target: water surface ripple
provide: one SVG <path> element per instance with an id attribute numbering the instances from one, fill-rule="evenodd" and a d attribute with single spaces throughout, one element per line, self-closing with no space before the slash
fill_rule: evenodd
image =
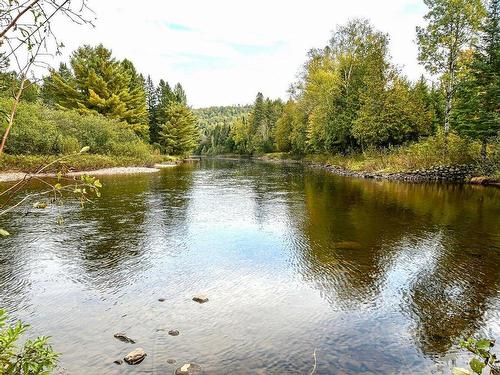
<path id="1" fill-rule="evenodd" d="M 169 374 L 185 362 L 199 363 L 208 374 L 306 374 L 312 367 L 314 350 L 317 355 L 317 374 L 449 374 L 453 364 L 463 365 L 467 358 L 456 346 L 461 338 L 476 334 L 500 338 L 500 190 L 479 187 L 430 184 L 422 185 L 344 178 L 301 167 L 248 162 L 206 160 L 199 164 L 185 165 L 153 175 L 103 177 L 102 197 L 83 209 L 76 205 L 42 211 L 19 209 L 0 223 L 14 235 L 0 241 L 0 307 L 7 309 L 11 316 L 31 323 L 33 335 L 51 335 L 56 350 L 62 353 L 61 365 L 67 374 Z M 121 358 L 137 346 L 143 347 L 149 355 L 140 366 L 114 365 L 113 361 Z M 122 330 L 138 341 L 135 346 L 113 339 L 113 334 Z M 205 293 L 211 300 L 202 306 L 190 300 L 193 294 Z M 58 214 L 66 218 L 63 226 L 55 224 Z M 172 328 L 181 331 L 177 338 L 167 335 Z"/>

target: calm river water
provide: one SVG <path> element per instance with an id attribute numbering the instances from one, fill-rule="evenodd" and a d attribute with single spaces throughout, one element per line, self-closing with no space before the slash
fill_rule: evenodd
<path id="1" fill-rule="evenodd" d="M 246 162 L 206 160 L 198 164 L 185 165 L 150 175 L 103 177 L 102 197 L 84 208 L 72 204 L 60 210 L 20 210 L 2 222 L 14 236 L 0 240 L 0 307 L 6 308 L 12 317 L 32 323 L 31 335 L 51 334 L 55 349 L 62 353 L 61 364 L 67 374 L 172 374 L 175 368 L 187 362 L 199 363 L 208 374 L 306 374 L 313 368 L 315 351 L 318 374 L 449 374 L 453 364 L 463 365 L 468 357 L 456 347 L 460 339 L 474 334 L 500 338 L 500 190 L 473 186 L 410 184 L 345 178 L 298 166 Z M 143 347 L 149 356 L 138 366 L 112 364 L 137 347 Z M 138 344 L 124 344 L 113 337 L 115 332 L 126 332 Z M 201 292 L 211 300 L 199 305 L 190 299 Z M 166 334 L 171 328 L 181 331 L 177 338 Z M 59 213 L 66 219 L 62 227 L 55 222 Z"/>

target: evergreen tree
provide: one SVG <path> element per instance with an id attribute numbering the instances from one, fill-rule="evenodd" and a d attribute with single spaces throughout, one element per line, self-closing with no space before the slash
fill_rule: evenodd
<path id="1" fill-rule="evenodd" d="M 465 135 L 482 141 L 482 157 L 486 160 L 486 146 L 489 139 L 498 135 L 500 131 L 500 6 L 500 0 L 489 0 L 488 13 L 481 35 L 481 39 L 462 79 L 458 87 L 458 100 L 456 114 L 458 131 Z"/>
<path id="2" fill-rule="evenodd" d="M 187 105 L 187 99 L 186 94 L 181 84 L 179 83 L 177 83 L 174 88 L 173 93 L 177 102 L 181 104 Z"/>
<path id="3" fill-rule="evenodd" d="M 68 109 L 75 109 L 82 113 L 98 113 L 111 118 L 137 125 L 132 128 L 143 136 L 147 119 L 146 99 L 141 76 L 137 74 L 133 64 L 127 60 L 120 62 L 112 57 L 111 51 L 100 45 L 96 47 L 84 46 L 76 50 L 70 58 L 71 69 L 62 64 L 58 71 L 53 70 L 44 82 L 45 100 L 59 108 Z"/>
<path id="4" fill-rule="evenodd" d="M 186 155 L 193 151 L 197 144 L 199 136 L 198 131 L 196 127 L 197 119 L 193 113 L 186 105 L 175 102 L 170 105 L 166 111 L 165 114 L 168 119 L 161 127 L 161 130 L 159 134 L 159 143 L 167 154 L 176 155 Z"/>
<path id="5" fill-rule="evenodd" d="M 146 80 L 144 89 L 146 94 L 146 100 L 148 113 L 149 135 L 151 143 L 156 143 L 158 140 L 158 135 L 159 129 L 157 117 L 158 93 L 149 74 Z"/>
<path id="6" fill-rule="evenodd" d="M 155 113 L 155 122 L 150 124 L 150 131 L 151 141 L 155 143 L 159 142 L 160 138 L 159 134 L 163 125 L 169 120 L 169 114 L 170 105 L 176 101 L 175 96 L 169 85 L 167 81 L 161 79 L 158 86 L 156 90 L 156 95 L 157 101 L 154 113 Z"/>

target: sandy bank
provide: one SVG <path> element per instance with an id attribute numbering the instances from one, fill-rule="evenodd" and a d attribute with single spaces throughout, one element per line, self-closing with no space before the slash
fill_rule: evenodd
<path id="1" fill-rule="evenodd" d="M 85 175 L 99 176 L 112 175 L 124 175 L 135 174 L 152 173 L 156 173 L 160 171 L 160 165 L 153 167 L 117 167 L 101 169 L 89 171 L 85 171 L 71 172 L 66 175 L 72 177 L 78 176 Z M 25 177 L 28 178 L 33 175 L 20 172 L 0 172 L 0 182 L 5 182 L 18 181 L 24 179 Z M 53 177 L 56 175 L 52 173 L 43 173 L 35 175 L 38 177 Z"/>

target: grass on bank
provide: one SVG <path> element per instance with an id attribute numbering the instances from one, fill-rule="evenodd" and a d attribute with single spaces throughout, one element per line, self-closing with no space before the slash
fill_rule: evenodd
<path id="1" fill-rule="evenodd" d="M 500 177 L 500 139 L 488 145 L 486 163 L 481 158 L 481 146 L 480 142 L 460 137 L 453 133 L 448 136 L 447 143 L 443 134 L 439 132 L 434 136 L 428 137 L 416 143 L 398 147 L 385 149 L 368 149 L 361 153 L 342 155 L 316 154 L 299 157 L 284 153 L 265 154 L 266 159 L 301 159 L 312 162 L 332 165 L 354 171 L 386 173 L 405 172 L 425 169 L 441 165 L 451 165 L 470 164 L 478 166 L 482 173 L 496 178 Z"/>

